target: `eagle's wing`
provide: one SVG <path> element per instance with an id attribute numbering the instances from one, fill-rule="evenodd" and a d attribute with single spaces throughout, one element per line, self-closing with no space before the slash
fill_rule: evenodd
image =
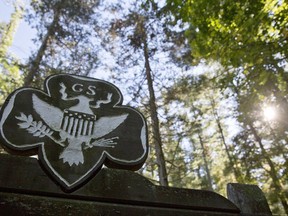
<path id="1" fill-rule="evenodd" d="M 60 129 L 63 116 L 63 114 L 62 110 L 47 103 L 39 98 L 34 94 L 32 96 L 33 107 L 34 109 L 40 116 L 49 127 L 54 130 L 59 131 Z"/>
<path id="2" fill-rule="evenodd" d="M 128 115 L 129 114 L 123 114 L 121 115 L 109 117 L 102 117 L 98 119 L 100 120 L 95 121 L 92 135 L 94 139 L 99 138 L 111 132 L 115 129 L 122 123 L 125 121 Z"/>

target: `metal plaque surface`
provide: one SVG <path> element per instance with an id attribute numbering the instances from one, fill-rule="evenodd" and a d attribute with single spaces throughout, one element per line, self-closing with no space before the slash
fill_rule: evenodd
<path id="1" fill-rule="evenodd" d="M 50 175 L 52 179 L 61 185 L 63 189 L 69 192 L 83 185 L 100 170 L 103 164 L 108 167 L 132 170 L 138 170 L 146 160 L 148 151 L 147 130 L 145 119 L 140 112 L 133 108 L 122 105 L 123 98 L 119 89 L 111 83 L 101 80 L 79 76 L 63 74 L 57 74 L 46 78 L 44 85 L 44 91 L 33 88 L 20 88 L 13 92 L 6 100 L 0 112 L 0 132 L 1 144 L 10 152 L 17 154 L 38 154 L 39 161 L 44 170 Z"/>

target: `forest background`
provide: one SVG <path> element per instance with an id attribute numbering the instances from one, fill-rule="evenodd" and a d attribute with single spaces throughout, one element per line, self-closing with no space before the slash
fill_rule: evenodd
<path id="1" fill-rule="evenodd" d="M 0 5 L 8 5 L 14 9 L 8 21 L 0 20 L 0 105 L 15 88 L 23 86 L 42 88 L 43 81 L 48 75 L 58 73 L 69 73 L 105 79 L 115 84 L 123 91 L 125 104 L 138 108 L 148 120 L 149 132 L 150 153 L 144 167 L 138 172 L 156 184 L 175 187 L 212 190 L 225 196 L 226 186 L 229 182 L 256 184 L 264 191 L 274 215 L 288 215 L 288 97 L 288 69 L 287 65 L 288 49 L 288 3 L 284 0 L 211 0 L 207 1 L 203 0 L 106 0 L 73 1 L 67 0 L 3 0 Z M 33 48 L 22 57 L 16 52 L 13 42 L 14 37 L 21 22 L 31 27 Z M 23 49 L 27 49 L 27 44 L 23 44 Z"/>

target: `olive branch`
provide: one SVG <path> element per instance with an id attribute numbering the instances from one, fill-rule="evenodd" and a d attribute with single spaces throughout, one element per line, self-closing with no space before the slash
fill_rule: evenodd
<path id="1" fill-rule="evenodd" d="M 23 113 L 21 111 L 20 116 L 15 116 L 15 118 L 21 121 L 18 125 L 21 129 L 25 129 L 31 134 L 35 137 L 39 137 L 41 138 L 45 136 L 49 137 L 50 138 L 58 144 L 62 146 L 64 146 L 64 144 L 58 142 L 60 141 L 56 140 L 55 140 L 53 136 L 52 137 L 53 132 L 50 128 L 45 125 L 44 125 L 42 121 L 34 121 L 32 116 L 31 114 L 27 116 Z"/>

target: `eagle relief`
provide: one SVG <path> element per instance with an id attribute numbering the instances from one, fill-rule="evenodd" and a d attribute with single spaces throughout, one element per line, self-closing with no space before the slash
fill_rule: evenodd
<path id="1" fill-rule="evenodd" d="M 123 98 L 119 89 L 111 83 L 93 78 L 64 74 L 57 74 L 46 78 L 44 85 L 44 91 L 33 88 L 20 88 L 13 92 L 6 100 L 0 112 L 0 133 L 1 143 L 7 151 L 16 154 L 37 154 L 40 164 L 53 180 L 62 186 L 64 190 L 69 192 L 83 185 L 99 171 L 103 165 L 112 168 L 135 170 L 139 169 L 145 161 L 148 153 L 147 128 L 143 115 L 135 109 L 122 105 Z"/>

